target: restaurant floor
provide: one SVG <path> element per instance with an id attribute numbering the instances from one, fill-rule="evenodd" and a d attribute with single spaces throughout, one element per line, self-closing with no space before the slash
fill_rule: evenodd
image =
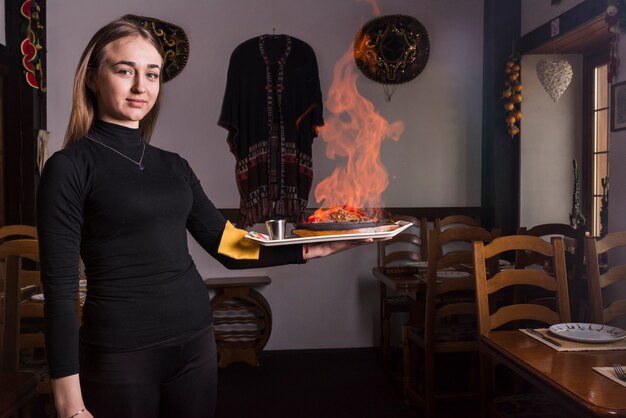
<path id="1" fill-rule="evenodd" d="M 365 349 L 325 350 L 271 351 L 263 352 L 260 360 L 261 366 L 254 368 L 244 364 L 233 364 L 219 370 L 217 418 L 372 418 L 411 418 L 424 416 L 418 408 L 406 405 L 403 401 L 397 380 L 383 368 L 378 348 Z M 456 403 L 447 401 L 438 411 L 438 418 L 450 418 L 454 417 L 473 418 L 479 416 L 478 403 Z"/>

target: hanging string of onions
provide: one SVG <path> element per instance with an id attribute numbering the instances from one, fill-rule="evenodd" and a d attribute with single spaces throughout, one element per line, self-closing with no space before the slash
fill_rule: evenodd
<path id="1" fill-rule="evenodd" d="M 504 108 L 507 113 L 505 119 L 508 133 L 512 138 L 520 133 L 520 121 L 522 118 L 521 106 L 523 86 L 520 77 L 521 66 L 519 64 L 519 58 L 516 54 L 512 54 L 506 61 L 505 71 L 505 80 L 504 84 L 505 88 L 502 93 L 502 99 L 505 101 Z"/>

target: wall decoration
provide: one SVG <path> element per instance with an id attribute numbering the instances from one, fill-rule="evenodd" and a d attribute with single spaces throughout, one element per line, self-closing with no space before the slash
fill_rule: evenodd
<path id="1" fill-rule="evenodd" d="M 405 83 L 417 77 L 424 69 L 429 58 L 430 46 L 428 34 L 424 26 L 416 19 L 410 16 L 402 15 L 389 15 L 376 18 L 366 23 L 358 33 L 355 39 L 353 53 L 356 64 L 359 69 L 365 76 L 374 81 L 382 84 L 389 102 L 399 83 Z"/>
<path id="2" fill-rule="evenodd" d="M 32 0 L 25 0 L 20 9 L 22 16 L 25 20 L 22 26 L 22 41 L 20 45 L 20 51 L 22 55 L 22 65 L 24 69 L 24 74 L 26 82 L 32 87 L 45 93 L 46 89 L 44 74 L 45 74 L 43 58 L 45 58 L 44 41 L 45 29 L 40 20 L 41 6 L 38 1 Z"/>
<path id="3" fill-rule="evenodd" d="M 505 101 L 504 108 L 507 113 L 506 120 L 508 134 L 513 137 L 520 133 L 520 121 L 522 117 L 522 113 L 520 109 L 522 100 L 523 85 L 521 84 L 519 58 L 517 54 L 513 53 L 507 60 L 505 68 L 505 89 L 503 90 L 501 98 Z"/>
<path id="4" fill-rule="evenodd" d="M 567 88 L 571 82 L 573 75 L 573 71 L 571 65 L 568 61 L 561 59 L 559 60 L 547 59 L 545 60 L 539 60 L 536 65 L 536 72 L 540 82 L 555 103 L 556 103 Z"/>
<path id="5" fill-rule="evenodd" d="M 616 75 L 619 61 L 618 52 L 618 44 L 620 32 L 626 27 L 626 7 L 625 0 L 607 0 L 607 6 L 605 16 L 605 22 L 607 23 L 610 34 L 609 47 L 608 82 L 611 83 L 615 75 Z"/>
<path id="6" fill-rule="evenodd" d="M 611 86 L 611 104 L 610 108 L 611 112 L 611 131 L 618 131 L 626 129 L 626 81 L 618 83 Z"/>

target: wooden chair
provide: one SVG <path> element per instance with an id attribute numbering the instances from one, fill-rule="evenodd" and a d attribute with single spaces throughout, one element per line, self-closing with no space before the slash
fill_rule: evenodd
<path id="1" fill-rule="evenodd" d="M 31 239 L 37 239 L 38 237 L 36 227 L 28 225 L 8 225 L 0 227 L 0 241 L 4 241 L 8 239 L 22 239 L 26 238 Z"/>
<path id="2" fill-rule="evenodd" d="M 626 322 L 626 298 L 618 291 L 609 292 L 610 290 L 620 288 L 626 281 L 626 264 L 616 265 L 610 262 L 607 266 L 600 262 L 605 255 L 610 255 L 609 251 L 626 247 L 626 231 L 607 233 L 603 238 L 598 240 L 594 237 L 585 238 L 587 267 L 587 278 L 591 312 L 591 321 L 595 323 L 610 323 L 617 326 L 624 326 Z"/>
<path id="3" fill-rule="evenodd" d="M 0 243 L 6 242 L 6 241 L 14 239 L 36 239 L 38 238 L 36 227 L 28 225 L 8 225 L 0 227 Z M 0 256 L 0 288 L 4 288 L 4 276 L 3 257 Z M 1 326 L 2 321 L 0 321 Z M 1 305 L 0 308 L 1 311 Z"/>
<path id="4" fill-rule="evenodd" d="M 436 217 L 434 223 L 434 229 L 441 231 L 453 227 L 465 226 L 472 227 L 481 227 L 481 222 L 479 218 L 476 218 L 465 215 L 450 215 L 442 218 Z"/>
<path id="5" fill-rule="evenodd" d="M 426 260 L 428 244 L 428 227 L 426 218 L 418 218 L 402 215 L 391 215 L 394 221 L 403 221 L 412 222 L 414 226 L 396 236 L 391 240 L 378 242 L 378 267 L 384 272 L 393 268 L 400 268 L 411 262 Z M 411 302 L 406 295 L 395 295 L 388 292 L 387 285 L 380 282 L 380 325 L 381 347 L 384 364 L 389 365 L 391 341 L 391 318 L 394 313 L 409 312 Z"/>
<path id="6" fill-rule="evenodd" d="M 52 406 L 52 389 L 49 377 L 45 352 L 45 338 L 43 330 L 43 322 L 44 310 L 42 301 L 32 301 L 25 299 L 22 290 L 26 284 L 40 281 L 39 270 L 27 270 L 24 266 L 27 259 L 31 263 L 39 263 L 38 241 L 30 239 L 6 241 L 0 247 L 0 255 L 4 260 L 5 273 L 4 312 L 5 322 L 2 334 L 1 371 L 6 372 L 31 372 L 38 376 L 37 394 L 46 396 L 46 402 Z"/>
<path id="7" fill-rule="evenodd" d="M 480 335 L 487 335 L 494 330 L 500 329 L 508 324 L 517 324 L 521 321 L 531 321 L 535 323 L 552 324 L 570 321 L 570 313 L 563 239 L 559 237 L 552 237 L 550 243 L 539 237 L 525 235 L 515 235 L 497 238 L 491 244 L 485 245 L 479 241 L 473 242 L 475 278 Z M 541 394 L 505 396 L 493 400 L 494 377 L 492 359 L 480 352 L 482 402 L 483 416 L 494 416 L 503 417 L 522 416 L 527 417 L 566 416 L 558 406 Z M 542 269 L 522 269 L 502 270 L 488 280 L 486 260 L 511 251 L 535 252 L 551 259 L 554 272 L 550 274 Z M 532 303 L 516 303 L 512 300 L 498 299 L 496 308 L 494 301 L 499 292 L 513 286 L 534 286 L 552 292 L 556 299 L 556 311 L 545 305 Z M 518 405 L 524 405 L 525 411 L 517 410 Z"/>
<path id="8" fill-rule="evenodd" d="M 547 240 L 553 236 L 563 236 L 565 247 L 565 256 L 568 280 L 569 297 L 572 319 L 576 321 L 584 321 L 587 299 L 583 278 L 584 262 L 584 239 L 585 233 L 583 228 L 576 229 L 568 224 L 556 223 L 545 223 L 530 228 L 522 227 L 518 228 L 518 235 L 529 235 L 541 237 Z M 523 251 L 516 251 L 515 267 L 519 269 L 534 265 L 544 267 L 548 272 L 553 270 L 549 258 L 537 253 L 531 253 Z M 556 303 L 554 298 L 542 298 L 542 303 L 547 303 L 554 308 Z"/>
<path id="9" fill-rule="evenodd" d="M 446 353 L 476 353 L 478 348 L 474 280 L 471 273 L 472 255 L 471 249 L 451 251 L 441 256 L 438 249 L 447 244 L 460 241 L 470 243 L 475 240 L 490 242 L 500 235 L 500 229 L 495 229 L 491 232 L 479 227 L 461 227 L 448 229 L 442 232 L 436 229 L 430 231 L 427 282 L 424 322 L 423 328 L 416 324 L 404 324 L 403 329 L 403 388 L 405 396 L 425 406 L 425 417 L 436 417 L 436 399 L 463 398 L 477 398 L 479 394 L 471 389 L 471 381 L 464 392 L 458 391 L 452 393 L 435 390 L 437 386 L 436 377 L 438 355 Z M 423 378 L 420 391 L 417 382 L 413 382 L 418 363 L 423 371 Z M 443 273 L 452 274 L 465 277 L 441 278 Z M 470 380 L 476 380 L 476 373 L 470 375 Z"/>

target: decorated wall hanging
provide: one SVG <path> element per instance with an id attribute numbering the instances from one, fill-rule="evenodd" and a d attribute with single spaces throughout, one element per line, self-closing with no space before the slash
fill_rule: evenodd
<path id="1" fill-rule="evenodd" d="M 573 75 L 573 71 L 571 65 L 568 61 L 561 59 L 547 59 L 543 60 L 539 60 L 536 65 L 536 73 L 540 82 L 555 104 L 567 88 L 571 82 Z"/>
<path id="2" fill-rule="evenodd" d="M 618 51 L 618 44 L 620 33 L 626 26 L 626 2 L 623 0 L 607 0 L 607 6 L 605 16 L 605 21 L 607 24 L 610 35 L 609 46 L 608 82 L 612 83 L 615 76 L 616 75 L 619 62 Z"/>
<path id="3" fill-rule="evenodd" d="M 317 134 L 317 129 L 324 124 L 322 96 L 315 53 L 307 43 L 287 35 L 263 35 L 248 40 L 236 47 L 231 56 L 228 71 L 227 83 L 218 124 L 228 130 L 228 144 L 236 159 L 236 179 L 240 195 L 240 208 L 239 227 L 247 227 L 273 217 L 281 217 L 293 222 L 299 222 L 307 205 L 313 177 L 312 158 L 312 143 Z"/>
<path id="4" fill-rule="evenodd" d="M 429 58 L 430 48 L 428 33 L 423 25 L 416 19 L 410 16 L 402 15 L 389 15 L 376 18 L 366 23 L 357 34 L 354 43 L 354 58 L 357 66 L 364 75 L 375 82 L 382 84 L 386 95 L 386 100 L 390 101 L 398 85 L 410 81 L 419 75 L 424 69 Z"/>
<path id="5" fill-rule="evenodd" d="M 161 45 L 163 57 L 163 83 L 168 82 L 181 73 L 187 63 L 189 55 L 189 42 L 186 34 L 182 28 L 171 23 L 150 17 L 139 16 L 128 14 L 122 18 L 137 22 L 153 33 Z"/>
<path id="6" fill-rule="evenodd" d="M 506 61 L 505 70 L 505 76 L 504 89 L 501 98 L 505 101 L 504 108 L 507 113 L 505 119 L 508 133 L 512 138 L 520 133 L 520 121 L 522 117 L 522 113 L 520 109 L 522 100 L 523 85 L 521 84 L 519 58 L 517 54 L 513 53 Z"/>
<path id="7" fill-rule="evenodd" d="M 22 26 L 22 41 L 20 45 L 20 51 L 22 55 L 22 65 L 24 69 L 24 74 L 26 82 L 33 88 L 38 89 L 42 92 L 46 92 L 45 75 L 45 41 L 44 37 L 45 33 L 45 29 L 40 20 L 41 6 L 38 1 L 30 0 L 25 0 L 22 4 L 20 11 L 24 19 Z"/>

